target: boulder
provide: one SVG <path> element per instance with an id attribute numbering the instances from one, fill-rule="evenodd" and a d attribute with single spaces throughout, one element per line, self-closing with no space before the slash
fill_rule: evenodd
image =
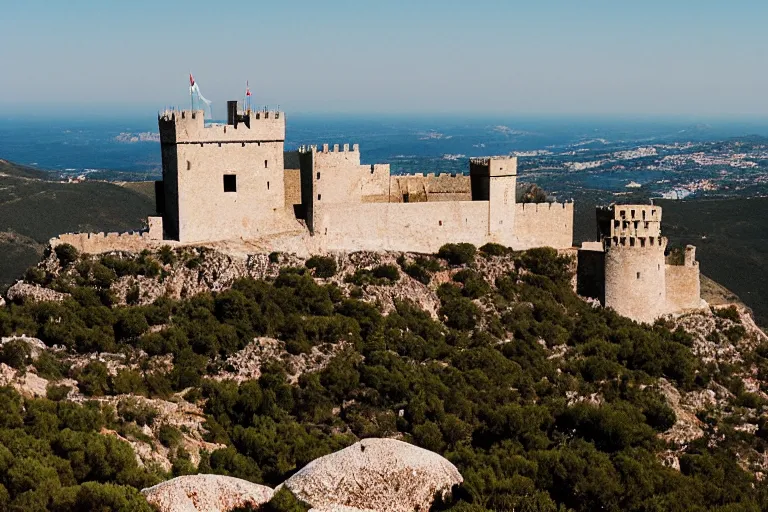
<path id="1" fill-rule="evenodd" d="M 440 455 L 404 442 L 391 439 L 365 439 L 347 448 L 312 461 L 283 484 L 298 498 L 318 510 L 324 511 L 357 509 L 396 512 L 429 511 L 436 495 L 447 496 L 453 487 L 464 480 L 454 465 Z"/>
<path id="2" fill-rule="evenodd" d="M 267 502 L 271 499 L 274 492 L 271 488 L 228 476 L 206 474 L 182 476 L 166 481 L 141 491 L 146 497 L 148 502 L 162 512 L 224 512 L 249 505 L 253 507 L 257 507 Z"/>
<path id="3" fill-rule="evenodd" d="M 37 302 L 50 301 L 55 301 L 59 302 L 64 300 L 71 295 L 55 291 L 47 288 L 18 281 L 8 289 L 6 295 L 9 301 L 16 302 L 20 302 L 28 300 Z"/>

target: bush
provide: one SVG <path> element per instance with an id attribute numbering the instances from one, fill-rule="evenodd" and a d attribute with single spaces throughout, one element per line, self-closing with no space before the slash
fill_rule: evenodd
<path id="1" fill-rule="evenodd" d="M 140 289 L 137 284 L 133 284 L 128 290 L 126 294 L 126 303 L 129 305 L 135 305 L 139 304 L 140 298 Z"/>
<path id="2" fill-rule="evenodd" d="M 390 285 L 398 281 L 400 276 L 397 267 L 393 265 L 380 265 L 371 270 L 361 269 L 356 270 L 354 274 L 345 278 L 345 282 L 360 286 L 369 284 L 374 285 Z"/>
<path id="3" fill-rule="evenodd" d="M 474 328 L 481 313 L 477 305 L 469 299 L 463 297 L 448 299 L 439 310 L 440 315 L 445 318 L 446 325 L 461 330 L 470 330 Z"/>
<path id="4" fill-rule="evenodd" d="M 19 339 L 14 339 L 7 342 L 0 347 L 0 362 L 7 364 L 9 366 L 18 370 L 24 370 L 31 361 L 30 355 L 32 351 L 26 341 Z"/>
<path id="5" fill-rule="evenodd" d="M 176 427 L 167 424 L 163 424 L 160 428 L 158 434 L 158 439 L 162 445 L 168 448 L 174 448 L 182 441 L 183 437 L 180 431 Z"/>
<path id="6" fill-rule="evenodd" d="M 387 264 L 383 265 L 380 265 L 372 269 L 372 273 L 375 278 L 380 279 L 384 279 L 394 283 L 399 280 L 400 275 L 398 269 L 395 265 Z"/>
<path id="7" fill-rule="evenodd" d="M 127 398 L 119 401 L 117 408 L 117 413 L 120 418 L 127 422 L 135 422 L 138 426 L 152 425 L 159 413 L 156 409 L 133 398 Z"/>
<path id="8" fill-rule="evenodd" d="M 76 377 L 80 391 L 87 396 L 103 396 L 109 391 L 108 380 L 108 372 L 106 366 L 100 362 L 94 361 L 89 363 L 79 371 Z"/>
<path id="9" fill-rule="evenodd" d="M 452 265 L 462 265 L 471 264 L 474 260 L 476 252 L 476 248 L 473 244 L 465 243 L 460 243 L 456 244 L 451 243 L 441 246 L 438 252 L 437 256 L 445 260 Z"/>
<path id="10" fill-rule="evenodd" d="M 314 276 L 321 278 L 329 278 L 334 276 L 337 271 L 337 265 L 335 261 L 332 257 L 322 256 L 315 255 L 308 259 L 305 264 L 306 267 L 314 270 Z"/>
<path id="11" fill-rule="evenodd" d="M 24 280 L 30 283 L 39 285 L 43 285 L 46 283 L 47 275 L 45 271 L 37 267 L 29 267 L 25 273 Z"/>
<path id="12" fill-rule="evenodd" d="M 62 267 L 65 267 L 77 261 L 79 257 L 79 253 L 75 247 L 70 244 L 65 243 L 57 246 L 53 249 Z"/>
<path id="13" fill-rule="evenodd" d="M 439 263 L 431 258 L 417 257 L 412 263 L 408 263 L 403 255 L 402 255 L 397 258 L 398 264 L 407 275 L 423 284 L 428 285 L 431 280 L 431 272 L 434 272 L 440 269 Z"/>
<path id="14" fill-rule="evenodd" d="M 175 264 L 176 260 L 176 256 L 172 248 L 167 245 L 165 245 L 160 248 L 159 254 L 159 258 L 161 262 L 165 265 L 171 265 Z"/>
<path id="15" fill-rule="evenodd" d="M 713 308 L 714 315 L 720 318 L 725 319 L 733 322 L 740 323 L 740 317 L 737 308 L 734 306 L 730 306 L 725 308 Z"/>
<path id="16" fill-rule="evenodd" d="M 501 256 L 505 255 L 511 251 L 508 248 L 500 244 L 494 243 L 487 243 L 478 249 L 486 256 Z"/>

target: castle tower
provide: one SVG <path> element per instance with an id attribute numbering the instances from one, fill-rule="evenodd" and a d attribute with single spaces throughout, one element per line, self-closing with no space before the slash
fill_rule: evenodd
<path id="1" fill-rule="evenodd" d="M 665 252 L 667 241 L 661 234 L 661 207 L 646 205 L 614 205 L 598 211 L 598 228 L 603 242 L 604 258 L 604 306 L 612 308 L 619 314 L 644 322 L 651 322 L 667 312 L 666 301 L 666 281 Z"/>
<path id="2" fill-rule="evenodd" d="M 488 234 L 499 242 L 508 245 L 513 245 L 513 237 L 515 221 L 516 198 L 517 158 L 502 156 L 498 157 L 472 158 L 470 162 L 470 176 L 472 201 L 489 201 L 488 218 Z"/>
<path id="3" fill-rule="evenodd" d="M 281 111 L 238 112 L 236 102 L 229 102 L 227 124 L 206 124 L 203 111 L 185 111 L 169 110 L 161 113 L 158 118 L 162 152 L 163 180 L 158 189 L 158 210 L 163 216 L 163 224 L 167 237 L 184 242 L 203 242 L 247 238 L 258 238 L 278 229 L 285 214 L 283 153 L 285 133 L 285 118 Z"/>

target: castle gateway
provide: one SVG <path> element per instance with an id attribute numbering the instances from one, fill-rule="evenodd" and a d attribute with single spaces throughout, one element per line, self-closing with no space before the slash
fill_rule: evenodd
<path id="1" fill-rule="evenodd" d="M 204 243 L 239 239 L 259 241 L 265 249 L 284 247 L 280 239 L 299 238 L 310 251 L 396 250 L 434 253 L 445 242 L 468 242 L 478 246 L 492 241 L 518 250 L 543 246 L 571 248 L 573 240 L 573 203 L 520 204 L 516 202 L 517 158 L 508 156 L 471 159 L 469 175 L 391 176 L 389 164 L 362 165 L 358 145 L 311 146 L 284 152 L 286 121 L 282 111 L 238 111 L 236 102 L 229 102 L 227 124 L 204 123 L 204 111 L 166 110 L 159 115 L 163 178 L 157 185 L 158 212 L 162 217 L 163 238 L 186 243 Z"/>

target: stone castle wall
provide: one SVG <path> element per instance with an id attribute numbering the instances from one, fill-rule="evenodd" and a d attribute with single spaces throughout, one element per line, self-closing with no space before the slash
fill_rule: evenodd
<path id="1" fill-rule="evenodd" d="M 320 246 L 331 251 L 381 250 L 404 250 L 429 253 L 437 251 L 441 245 L 451 242 L 468 242 L 479 246 L 488 241 L 488 201 L 465 201 L 459 202 L 415 203 L 366 203 L 355 205 L 341 203 L 326 205 L 314 214 L 314 232 Z"/>
<path id="2" fill-rule="evenodd" d="M 522 247 L 533 247 L 548 246 L 558 248 L 572 247 L 573 241 L 573 203 L 515 203 L 516 212 L 514 220 L 514 232 Z"/>
<path id="3" fill-rule="evenodd" d="M 694 266 L 676 265 L 666 265 L 666 293 L 667 309 L 671 312 L 677 312 L 701 308 L 700 274 L 698 263 Z"/>
<path id="4" fill-rule="evenodd" d="M 455 174 L 442 173 L 438 174 L 420 174 L 391 176 L 390 181 L 389 201 L 397 203 L 402 202 L 425 202 L 452 201 L 468 201 L 472 200 L 470 182 L 470 176 L 463 174 Z"/>

